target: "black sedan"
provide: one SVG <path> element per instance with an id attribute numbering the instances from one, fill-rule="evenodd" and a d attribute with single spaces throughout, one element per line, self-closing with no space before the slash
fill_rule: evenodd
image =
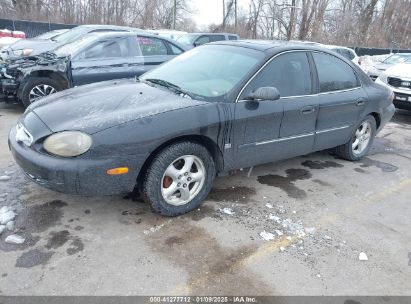
<path id="1" fill-rule="evenodd" d="M 142 31 L 137 33 L 125 32 L 110 32 L 89 34 L 78 40 L 58 48 L 52 52 L 48 52 L 16 62 L 14 65 L 9 65 L 5 74 L 8 78 L 2 81 L 2 88 L 3 94 L 17 97 L 26 107 L 35 100 L 62 90 L 73 87 L 100 81 L 134 77 L 139 76 L 154 67 L 184 52 L 184 47 L 171 40 Z"/>
<path id="2" fill-rule="evenodd" d="M 335 53 L 317 47 L 294 43 L 238 41 L 209 44 L 189 51 L 145 74 L 140 79 L 105 82 L 80 87 L 49 96 L 30 105 L 9 136 L 10 149 L 16 161 L 33 181 L 54 190 L 68 193 L 88 195 L 117 194 L 131 191 L 136 185 L 145 200 L 151 204 L 154 210 L 168 216 L 175 216 L 197 208 L 209 193 L 215 176 L 236 169 L 261 164 L 334 147 L 339 155 L 348 160 L 358 160 L 367 154 L 376 134 L 393 116 L 395 109 L 392 103 L 393 95 L 390 90 L 375 83 L 354 64 Z"/>

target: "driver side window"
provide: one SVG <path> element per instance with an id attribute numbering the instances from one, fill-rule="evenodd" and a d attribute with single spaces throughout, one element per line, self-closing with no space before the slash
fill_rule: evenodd
<path id="1" fill-rule="evenodd" d="M 248 85 L 243 92 L 240 99 L 244 99 L 260 87 L 274 87 L 278 89 L 281 97 L 299 96 L 312 94 L 312 85 L 310 68 L 306 52 L 290 52 L 288 53 L 280 54 L 267 64 Z"/>

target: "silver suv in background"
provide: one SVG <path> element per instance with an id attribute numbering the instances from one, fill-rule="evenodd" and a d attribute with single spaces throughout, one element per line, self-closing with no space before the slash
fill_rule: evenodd
<path id="1" fill-rule="evenodd" d="M 177 39 L 176 41 L 185 46 L 189 48 L 193 48 L 207 43 L 212 42 L 228 40 L 238 40 L 239 38 L 240 37 L 236 34 L 224 33 L 189 33 L 187 34 L 182 36 Z"/>

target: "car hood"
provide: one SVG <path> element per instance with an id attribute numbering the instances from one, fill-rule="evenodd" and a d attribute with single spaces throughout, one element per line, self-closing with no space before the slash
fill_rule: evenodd
<path id="1" fill-rule="evenodd" d="M 410 78 L 411 80 L 411 63 L 399 63 L 401 64 L 397 64 L 387 69 L 385 72 L 387 75 L 400 77 L 403 78 Z"/>
<path id="2" fill-rule="evenodd" d="M 125 80 L 110 81 L 87 85 L 63 91 L 44 98 L 34 103 L 27 108 L 25 115 L 32 111 L 41 119 L 48 128 L 54 132 L 58 132 L 66 130 L 79 130 L 91 134 L 98 132 L 102 130 L 134 120 L 171 111 L 204 104 L 205 102 L 198 101 L 183 97 L 161 88 L 153 87 L 145 83 L 137 82 L 133 79 Z"/>
<path id="3" fill-rule="evenodd" d="M 375 68 L 381 71 L 384 71 L 393 65 L 391 64 L 383 63 L 379 63 L 375 65 Z"/>
<path id="4" fill-rule="evenodd" d="M 50 51 L 58 47 L 58 43 L 55 42 L 51 40 L 45 39 L 21 39 L 8 47 L 6 51 L 12 51 L 24 49 L 33 49 L 33 51 L 30 55 L 37 55 L 41 53 L 46 51 Z M 14 55 L 9 53 L 9 57 Z"/>

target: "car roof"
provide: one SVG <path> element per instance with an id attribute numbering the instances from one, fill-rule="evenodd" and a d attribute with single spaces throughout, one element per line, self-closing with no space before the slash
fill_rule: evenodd
<path id="1" fill-rule="evenodd" d="M 303 49 L 324 51 L 324 47 L 320 44 L 310 44 L 302 42 L 297 41 L 275 40 L 227 40 L 225 41 L 221 41 L 209 43 L 210 44 L 228 45 L 237 46 L 258 50 L 269 53 L 273 53 L 280 49 L 283 50 Z"/>
<path id="2" fill-rule="evenodd" d="M 227 35 L 238 36 L 237 34 L 224 32 L 194 32 L 192 33 L 187 33 L 187 35 Z"/>
<path id="3" fill-rule="evenodd" d="M 88 37 L 94 37 L 94 39 L 108 38 L 115 37 L 133 36 L 137 34 L 146 36 L 147 37 L 151 37 L 159 39 L 162 39 L 177 46 L 186 52 L 187 48 L 186 47 L 175 41 L 166 37 L 160 37 L 156 34 L 147 31 L 141 30 L 139 31 L 131 32 L 117 31 L 97 32 L 93 32 L 86 35 Z"/>

